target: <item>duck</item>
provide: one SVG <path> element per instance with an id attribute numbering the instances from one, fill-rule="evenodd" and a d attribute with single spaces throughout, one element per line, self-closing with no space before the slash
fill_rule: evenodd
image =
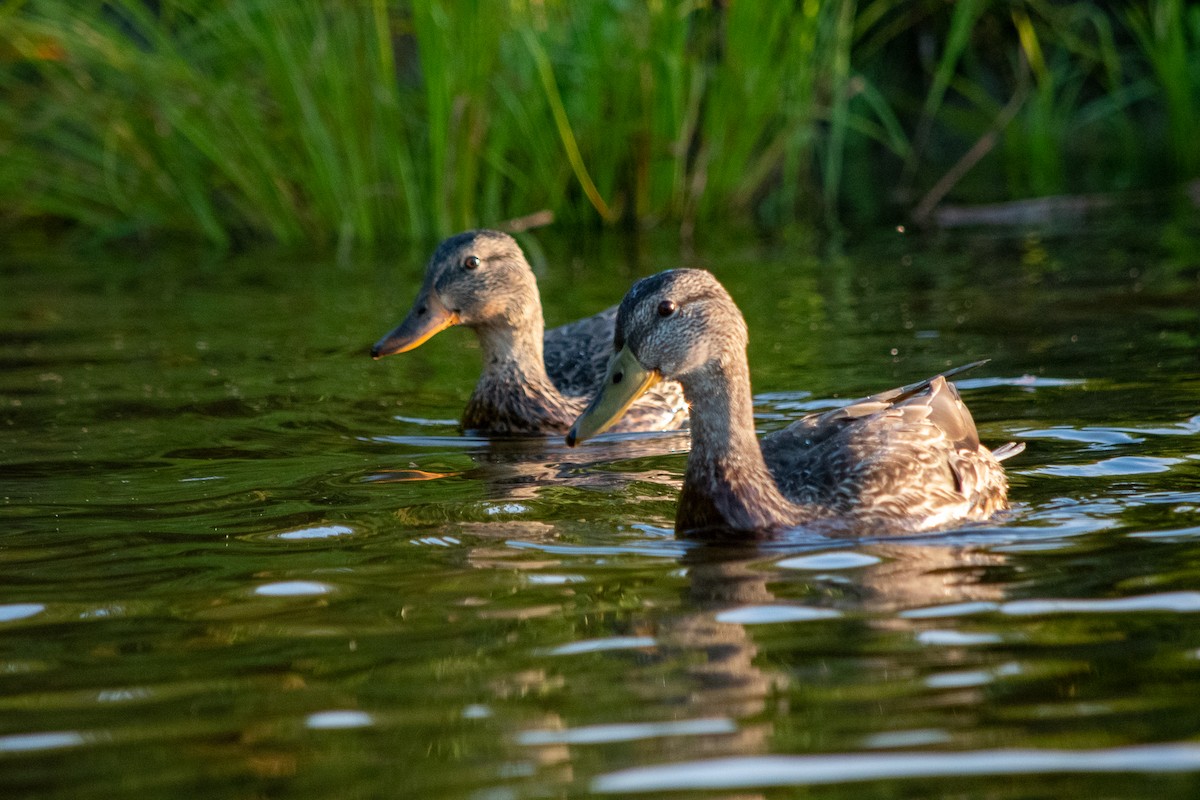
<path id="1" fill-rule="evenodd" d="M 403 321 L 375 343 L 369 352 L 374 359 L 413 350 L 444 329 L 460 325 L 474 330 L 482 349 L 483 369 L 460 420 L 463 431 L 492 435 L 565 434 L 603 379 L 611 349 L 616 307 L 547 331 L 535 276 L 520 246 L 507 232 L 483 229 L 460 233 L 443 240 L 431 255 L 419 293 Z M 619 431 L 675 430 L 685 425 L 689 414 L 679 384 L 666 381 L 631 406 L 625 418 L 613 427 Z"/>
<path id="2" fill-rule="evenodd" d="M 985 520 L 1007 508 L 1007 478 L 1000 462 L 1024 450 L 1023 443 L 1009 443 L 993 451 L 981 444 L 974 421 L 949 377 L 980 362 L 872 396 L 833 410 L 808 415 L 759 440 L 756 433 L 747 356 L 748 332 L 743 316 L 727 291 L 711 273 L 695 269 L 674 269 L 638 281 L 620 303 L 615 324 L 614 349 L 602 387 L 568 432 L 566 443 L 572 447 L 605 431 L 644 392 L 666 379 L 678 382 L 690 407 L 690 447 L 675 519 L 676 534 L 699 536 L 769 537 L 793 528 L 862 535 L 916 533 L 954 524 Z"/>

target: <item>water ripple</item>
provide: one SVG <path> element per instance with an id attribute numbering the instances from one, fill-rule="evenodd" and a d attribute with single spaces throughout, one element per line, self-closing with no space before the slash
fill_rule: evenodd
<path id="1" fill-rule="evenodd" d="M 912 747 L 936 744 L 944 744 L 950 741 L 951 737 L 946 731 L 937 729 L 916 729 L 900 731 L 886 731 L 871 735 L 865 738 L 863 742 L 864 747 L 886 749 L 901 747 Z"/>
<path id="2" fill-rule="evenodd" d="M 1119 426 L 1089 426 L 1075 427 L 1067 425 L 1060 425 L 1043 428 L 1018 428 L 1012 430 L 1012 434 L 1023 439 L 1039 439 L 1074 442 L 1091 445 L 1088 449 L 1109 449 L 1114 447 L 1145 443 L 1148 437 L 1161 437 L 1192 436 L 1200 432 L 1200 417 L 1193 417 L 1178 423 L 1163 425 Z"/>
<path id="3" fill-rule="evenodd" d="M 1063 613 L 1120 613 L 1154 611 L 1167 611 L 1185 613 L 1200 612 L 1200 592 L 1182 591 L 1111 599 L 1037 599 L 1007 602 L 1000 606 L 1000 612 L 1009 615 L 1037 615 Z"/>
<path id="4" fill-rule="evenodd" d="M 640 555 L 677 559 L 681 557 L 688 547 L 687 543 L 680 541 L 647 541 L 625 546 L 617 545 L 582 545 L 552 544 L 514 540 L 506 540 L 505 545 L 516 549 L 533 550 L 558 555 L 583 556 Z"/>
<path id="5" fill-rule="evenodd" d="M 759 605 L 739 607 L 720 612 L 715 616 L 718 622 L 746 625 L 823 620 L 840 617 L 841 613 L 836 610 L 802 606 L 776 605 Z"/>
<path id="6" fill-rule="evenodd" d="M 518 734 L 517 741 L 523 745 L 540 746 L 555 744 L 595 744 L 643 740 L 662 737 L 724 734 L 736 732 L 737 728 L 732 720 L 725 718 L 704 718 L 699 719 L 654 723 L 623 723 L 594 725 L 562 730 L 541 729 L 524 731 Z"/>
<path id="7" fill-rule="evenodd" d="M 1050 428 L 1040 429 L 1017 429 L 1012 433 L 1023 439 L 1044 439 L 1076 442 L 1101 446 L 1106 448 L 1122 445 L 1135 444 L 1145 442 L 1144 438 L 1119 429 L 1090 427 L 1077 428 L 1065 426 L 1055 426 Z"/>
<path id="8" fill-rule="evenodd" d="M 941 606 L 926 607 L 906 610 L 900 613 L 901 617 L 911 619 L 946 618 L 951 617 L 960 617 L 992 612 L 999 607 L 997 603 L 985 601 L 976 601 L 950 604 Z"/>
<path id="9" fill-rule="evenodd" d="M 778 561 L 776 566 L 784 569 L 801 570 L 835 570 L 854 569 L 869 566 L 880 563 L 881 559 L 877 557 L 865 554 L 852 552 L 832 552 L 788 558 Z"/>
<path id="10" fill-rule="evenodd" d="M 578 641 L 556 647 L 548 651 L 550 655 L 566 655 L 628 649 L 643 649 L 657 646 L 657 641 L 651 637 L 609 637 L 607 638 Z"/>
<path id="11" fill-rule="evenodd" d="M 591 782 L 592 791 L 609 794 L 640 792 L 816 785 L 880 780 L 884 779 L 1047 774 L 1200 772 L 1200 745 L 1179 743 L 1086 750 L 1001 749 L 960 752 L 936 752 L 877 754 L 840 754 L 801 756 L 730 757 L 635 768 L 602 774 Z"/>
<path id="12" fill-rule="evenodd" d="M 1001 387 L 1010 386 L 1028 389 L 1039 388 L 1053 388 L 1084 385 L 1087 381 L 1080 379 L 1066 379 L 1029 375 L 1007 378 L 1002 377 L 990 378 L 960 378 L 953 381 L 960 390 Z"/>
<path id="13" fill-rule="evenodd" d="M 1121 456 L 1087 464 L 1063 465 L 1052 465 L 1022 472 L 1027 475 L 1043 475 L 1057 477 L 1110 477 L 1168 472 L 1171 467 L 1183 463 L 1184 459 L 1167 457 L 1130 456 Z"/>
<path id="14" fill-rule="evenodd" d="M 49 750 L 78 746 L 86 743 L 87 739 L 82 733 L 72 731 L 50 732 L 16 734 L 4 736 L 0 736 L 0 754 Z"/>
<path id="15" fill-rule="evenodd" d="M 996 612 L 1011 616 L 1024 616 L 1066 613 L 1123 613 L 1157 611 L 1167 611 L 1181 613 L 1200 613 L 1200 592 L 1188 591 L 1173 592 L 1108 599 L 1037 599 L 1017 600 L 1001 603 L 981 601 L 910 609 L 899 613 L 902 618 L 913 619 L 958 618 Z M 928 630 L 925 635 L 936 633 Z"/>
<path id="16" fill-rule="evenodd" d="M 1193 540 L 1200 536 L 1200 526 L 1193 526 L 1191 527 L 1158 531 L 1145 531 L 1128 534 L 1130 538 L 1138 538 L 1166 542 L 1179 542 Z"/>
<path id="17" fill-rule="evenodd" d="M 460 449 L 485 448 L 490 441 L 486 437 L 462 435 L 446 436 L 378 435 L 361 437 L 363 441 L 368 441 L 374 443 L 424 448 L 451 448 Z"/>
<path id="18" fill-rule="evenodd" d="M 532 585 L 558 586 L 585 582 L 586 578 L 581 575 L 570 575 L 550 574 L 530 574 L 526 576 L 526 581 Z"/>
<path id="19" fill-rule="evenodd" d="M 305 721 L 305 727 L 316 730 L 330 730 L 369 727 L 374 724 L 374 719 L 366 712 L 354 710 L 330 710 L 310 714 Z"/>
<path id="20" fill-rule="evenodd" d="M 990 684 L 998 678 L 1021 674 L 1022 670 L 1019 664 L 1009 663 L 990 670 L 971 670 L 943 672 L 928 676 L 924 682 L 926 686 L 932 689 L 957 689 L 968 688 Z"/>
<path id="21" fill-rule="evenodd" d="M 333 587 L 324 583 L 312 581 L 286 581 L 261 585 L 255 588 L 254 593 L 260 596 L 275 597 L 309 596 L 327 594 L 333 592 Z"/>
<path id="22" fill-rule="evenodd" d="M 419 417 L 412 417 L 400 415 L 394 415 L 392 418 L 397 421 L 402 422 L 409 423 L 424 427 L 456 427 L 459 421 L 455 419 L 431 419 Z"/>
<path id="23" fill-rule="evenodd" d="M 17 604 L 0 605 L 0 622 L 9 622 L 28 618 L 36 615 L 42 612 L 46 609 L 46 605 L 39 603 L 15 603 Z"/>
<path id="24" fill-rule="evenodd" d="M 972 646 L 999 643 L 1003 641 L 1000 635 L 993 633 L 972 633 L 950 630 L 927 630 L 919 633 L 916 638 L 920 644 L 935 646 Z"/>
<path id="25" fill-rule="evenodd" d="M 324 539 L 354 534 L 354 529 L 343 525 L 326 525 L 288 531 L 277 534 L 273 537 L 282 540 L 301 540 Z"/>

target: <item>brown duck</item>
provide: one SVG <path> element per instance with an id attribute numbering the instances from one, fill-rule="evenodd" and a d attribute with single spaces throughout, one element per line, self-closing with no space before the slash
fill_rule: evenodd
<path id="1" fill-rule="evenodd" d="M 610 355 L 616 307 L 546 332 L 535 276 L 517 242 L 504 232 L 477 230 L 459 234 L 440 243 L 428 264 L 424 281 L 406 318 L 371 348 L 373 358 L 411 351 L 448 326 L 463 325 L 474 330 L 482 348 L 483 370 L 461 419 L 464 430 L 495 434 L 565 433 L 600 384 Z M 678 384 L 666 382 L 633 405 L 616 430 L 627 431 L 677 429 L 687 422 L 687 408 Z"/>
<path id="2" fill-rule="evenodd" d="M 963 521 L 982 520 L 1007 507 L 1007 480 L 999 461 L 1023 451 L 1023 444 L 1007 444 L 993 452 L 981 444 L 971 414 L 944 375 L 869 397 L 842 408 L 805 417 L 759 441 L 756 437 L 746 350 L 748 335 L 743 317 L 725 289 L 710 273 L 680 268 L 638 281 L 619 306 L 615 332 L 615 350 L 602 389 L 571 429 L 566 440 L 571 445 L 606 430 L 641 393 L 664 379 L 679 381 L 691 409 L 691 446 L 676 517 L 676 531 L 684 535 L 735 531 L 763 535 L 794 526 L 867 535 L 921 531 Z"/>

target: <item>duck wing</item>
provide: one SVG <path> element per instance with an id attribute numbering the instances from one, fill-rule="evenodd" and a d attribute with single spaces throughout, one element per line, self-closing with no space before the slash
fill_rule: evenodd
<path id="1" fill-rule="evenodd" d="M 590 396 L 605 374 L 608 362 L 613 352 L 613 337 L 617 308 L 614 306 L 596 314 L 546 331 L 544 338 L 544 359 L 547 372 L 559 391 L 568 396 Z"/>
<path id="2" fill-rule="evenodd" d="M 891 519 L 922 519 L 924 528 L 954 518 L 982 518 L 1005 506 L 1006 478 L 994 455 L 980 443 L 975 423 L 954 386 L 942 374 L 917 383 L 880 393 L 838 409 L 808 416 L 762 440 L 764 457 L 783 494 L 795 502 L 818 505 L 833 514 Z M 947 373 L 956 375 L 978 363 Z"/>

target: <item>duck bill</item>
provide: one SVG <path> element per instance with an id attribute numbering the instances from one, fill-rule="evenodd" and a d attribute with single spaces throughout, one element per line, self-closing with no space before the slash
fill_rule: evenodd
<path id="1" fill-rule="evenodd" d="M 612 426 L 639 397 L 662 379 L 661 372 L 644 368 L 628 348 L 624 347 L 610 362 L 605 378 L 598 393 L 573 425 L 566 438 L 567 445 L 571 446 L 600 434 Z"/>
<path id="2" fill-rule="evenodd" d="M 397 327 L 377 342 L 371 349 L 371 356 L 376 359 L 386 356 L 405 352 L 415 349 L 439 332 L 449 327 L 460 324 L 459 316 L 445 307 L 432 293 L 421 292 L 407 316 Z"/>

